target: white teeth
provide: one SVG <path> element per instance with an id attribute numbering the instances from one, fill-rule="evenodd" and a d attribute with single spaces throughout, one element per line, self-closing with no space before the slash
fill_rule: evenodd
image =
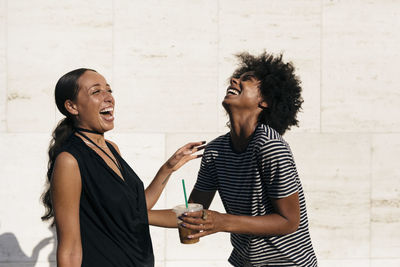
<path id="1" fill-rule="evenodd" d="M 113 111 L 113 108 L 111 107 L 107 108 L 105 108 L 100 111 L 101 112 L 109 112 Z"/>
<path id="2" fill-rule="evenodd" d="M 230 93 L 235 95 L 239 95 L 239 91 L 235 89 L 231 89 L 231 88 L 227 90 L 228 95 Z"/>

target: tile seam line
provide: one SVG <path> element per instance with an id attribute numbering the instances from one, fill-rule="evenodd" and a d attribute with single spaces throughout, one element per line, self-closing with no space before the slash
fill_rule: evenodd
<path id="1" fill-rule="evenodd" d="M 372 134 L 369 135 L 370 149 L 369 147 L 370 151 L 369 176 L 369 248 L 368 246 L 369 252 L 369 267 L 373 266 L 372 265 L 371 261 L 372 257 L 372 194 L 373 174 L 373 166 L 372 168 L 373 160 L 373 153 L 374 135 Z"/>
<path id="2" fill-rule="evenodd" d="M 320 113 L 319 111 L 320 119 L 320 126 L 319 128 L 320 132 L 323 132 L 322 125 L 322 102 L 323 82 L 323 72 L 322 68 L 323 64 L 323 22 L 323 0 L 320 0 L 320 63 L 319 61 L 320 67 L 320 74 L 319 72 L 320 78 L 320 104 L 319 102 L 320 108 L 319 106 Z"/>
<path id="3" fill-rule="evenodd" d="M 5 60 L 4 64 L 5 72 L 5 105 L 3 111 L 4 111 L 5 127 L 5 133 L 9 133 L 8 112 L 8 96 L 9 92 L 8 73 L 8 36 L 8 19 L 9 21 L 8 12 L 8 0 L 4 0 L 4 8 L 5 12 L 4 17 L 4 41 L 5 39 L 4 46 Z"/>
<path id="4" fill-rule="evenodd" d="M 115 75 L 114 65 L 115 59 L 114 52 L 115 34 L 114 36 L 115 26 L 115 0 L 113 0 L 111 4 L 111 17 L 112 23 L 111 36 L 112 40 L 111 49 L 111 55 L 112 59 L 111 60 L 111 69 L 112 81 L 114 85 Z"/>
<path id="5" fill-rule="evenodd" d="M 217 96 L 219 95 L 218 88 L 219 88 L 220 74 L 220 70 L 221 66 L 220 61 L 220 0 L 218 0 L 217 3 L 217 77 L 216 86 Z M 220 129 L 219 128 L 220 122 L 220 118 L 218 110 L 219 110 L 219 105 L 220 105 L 217 100 L 216 102 L 217 110 L 216 117 L 217 115 L 217 121 L 216 130 Z"/>

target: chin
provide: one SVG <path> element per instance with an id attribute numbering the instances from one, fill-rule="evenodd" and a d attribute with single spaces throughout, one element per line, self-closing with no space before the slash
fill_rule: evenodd
<path id="1" fill-rule="evenodd" d="M 227 112 L 229 113 L 230 109 L 230 107 L 229 100 L 228 102 L 226 98 L 222 101 L 222 105 L 226 111 Z"/>
<path id="2" fill-rule="evenodd" d="M 106 131 L 109 131 L 114 129 L 114 125 L 113 125 L 110 127 L 106 128 Z"/>
<path id="3" fill-rule="evenodd" d="M 109 131 L 113 129 L 114 129 L 114 124 L 110 125 L 103 125 L 101 128 L 104 133 Z"/>

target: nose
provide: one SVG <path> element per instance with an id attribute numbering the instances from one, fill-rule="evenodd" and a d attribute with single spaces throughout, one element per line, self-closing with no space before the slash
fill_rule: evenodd
<path id="1" fill-rule="evenodd" d="M 113 98 L 114 99 L 111 93 L 112 92 L 110 92 L 106 90 L 103 92 L 104 97 L 104 101 L 107 102 L 113 102 Z"/>
<path id="2" fill-rule="evenodd" d="M 239 85 L 239 79 L 237 78 L 232 77 L 230 81 L 230 84 L 233 85 Z"/>

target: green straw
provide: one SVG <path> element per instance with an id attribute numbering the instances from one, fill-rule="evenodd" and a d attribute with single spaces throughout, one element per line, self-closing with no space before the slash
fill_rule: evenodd
<path id="1" fill-rule="evenodd" d="M 185 201 L 186 208 L 188 208 L 188 204 L 186 192 L 184 179 L 182 179 L 182 184 L 184 193 Z"/>

